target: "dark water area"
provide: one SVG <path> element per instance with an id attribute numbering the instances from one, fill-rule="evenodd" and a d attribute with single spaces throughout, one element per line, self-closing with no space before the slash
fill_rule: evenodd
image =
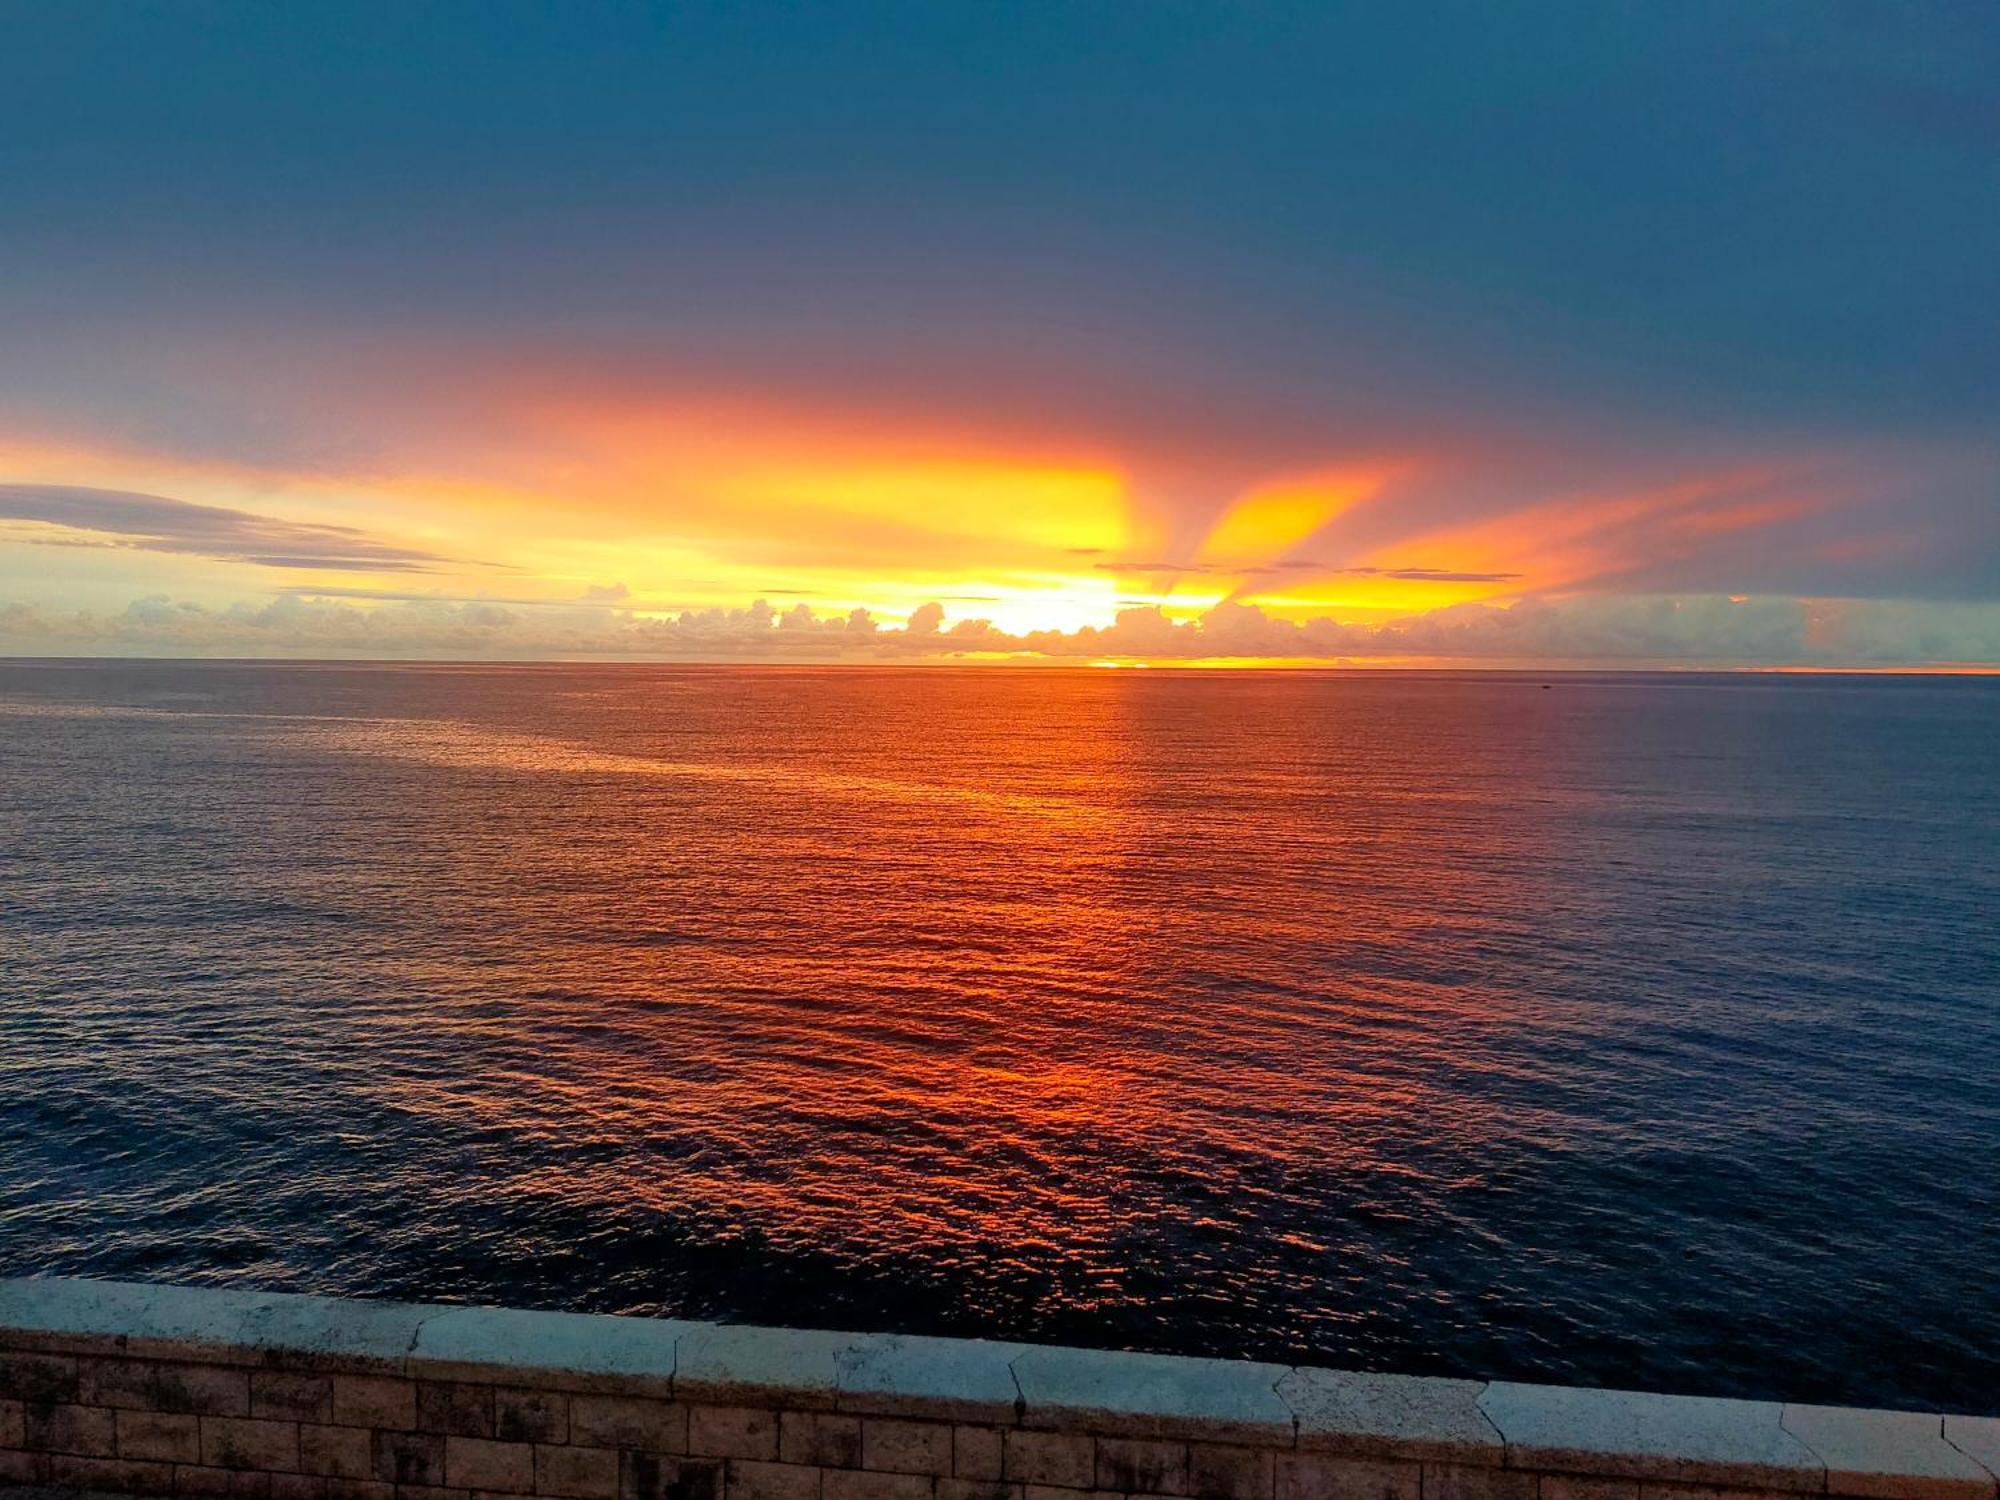
<path id="1" fill-rule="evenodd" d="M 2000 1411 L 2000 683 L 1950 679 L 573 666 L 499 667 L 0 662 L 0 1269 L 1260 1356 L 1366 1369 Z"/>

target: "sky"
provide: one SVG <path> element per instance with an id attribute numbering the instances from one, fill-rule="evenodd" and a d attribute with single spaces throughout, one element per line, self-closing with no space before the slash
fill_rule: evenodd
<path id="1" fill-rule="evenodd" d="M 0 654 L 336 657 L 1463 662 L 1766 666 L 1995 666 L 2000 653 L 2000 8 L 1941 0 L 1437 0 L 1433 3 L 523 3 L 0 3 Z"/>

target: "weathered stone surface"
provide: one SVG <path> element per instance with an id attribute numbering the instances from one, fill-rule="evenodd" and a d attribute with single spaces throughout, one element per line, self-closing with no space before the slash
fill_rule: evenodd
<path id="1" fill-rule="evenodd" d="M 965 1425 L 954 1428 L 954 1476 L 963 1479 L 982 1481 L 999 1481 L 1003 1473 L 1002 1432 L 993 1428 Z"/>
<path id="2" fill-rule="evenodd" d="M 1279 1366 L 1246 1362 L 1044 1347 L 1019 1356 L 1011 1366 L 1023 1399 L 1022 1422 L 1031 1427 L 1121 1435 L 1292 1444 L 1295 1424 L 1291 1409 L 1276 1395 L 1275 1384 L 1289 1371 Z"/>
<path id="3" fill-rule="evenodd" d="M 1537 1476 L 1533 1473 L 1488 1466 L 1456 1464 L 1426 1461 L 1422 1465 L 1422 1500 L 1537 1500 Z"/>
<path id="4" fill-rule="evenodd" d="M 953 1478 L 934 1480 L 934 1500 L 1022 1500 L 1025 1492 L 1023 1486 L 998 1481 Z"/>
<path id="5" fill-rule="evenodd" d="M 387 1432 L 378 1430 L 372 1433 L 371 1466 L 375 1480 L 400 1486 L 413 1485 L 437 1486 L 443 1484 L 444 1438 L 440 1435 L 409 1432 Z"/>
<path id="6" fill-rule="evenodd" d="M 502 1441 L 563 1443 L 569 1440 L 570 1395 L 559 1393 L 501 1387 L 495 1390 L 495 1437 Z"/>
<path id="7" fill-rule="evenodd" d="M 115 1418 L 112 1410 L 70 1404 L 29 1402 L 23 1406 L 23 1446 L 30 1450 L 79 1456 L 111 1457 L 116 1454 Z"/>
<path id="8" fill-rule="evenodd" d="M 1374 1459 L 1320 1452 L 1276 1454 L 1276 1500 L 1421 1500 L 1421 1465 L 1415 1462 Z"/>
<path id="9" fill-rule="evenodd" d="M 1275 1484 L 1274 1451 L 1270 1448 L 1194 1442 L 1188 1449 L 1188 1481 L 1191 1491 L 1205 1500 L 1272 1500 Z"/>
<path id="10" fill-rule="evenodd" d="M 417 1426 L 415 1382 L 400 1378 L 369 1375 L 335 1375 L 332 1380 L 331 1410 L 334 1422 L 342 1425 L 413 1431 Z"/>
<path id="11" fill-rule="evenodd" d="M 821 1412 L 785 1412 L 780 1415 L 780 1460 L 789 1463 L 824 1467 L 857 1468 L 862 1464 L 860 1418 Z"/>
<path id="12" fill-rule="evenodd" d="M 491 1386 L 456 1382 L 419 1382 L 417 1389 L 417 1426 L 419 1430 L 469 1438 L 491 1438 L 494 1426 L 494 1394 Z"/>
<path id="13" fill-rule="evenodd" d="M 685 1332 L 702 1325 L 667 1320 L 465 1307 L 426 1318 L 417 1332 L 407 1368 L 425 1379 L 667 1396 L 672 1392 L 677 1346 Z"/>
<path id="14" fill-rule="evenodd" d="M 747 1460 L 729 1460 L 727 1464 L 727 1493 L 731 1500 L 819 1500 L 821 1472 L 818 1468 L 784 1463 Z"/>
<path id="15" fill-rule="evenodd" d="M 437 1309 L 381 1302 L 67 1278 L 25 1278 L 0 1282 L 0 1323 L 15 1346 L 238 1364 L 309 1363 L 318 1356 L 400 1363 L 422 1318 Z"/>
<path id="16" fill-rule="evenodd" d="M 586 1446 L 641 1449 L 662 1453 L 677 1454 L 688 1452 L 688 1411 L 683 1404 L 654 1398 L 610 1396 L 586 1393 L 572 1396 L 570 1417 L 571 1441 Z"/>
<path id="17" fill-rule="evenodd" d="M 77 1397 L 79 1383 L 76 1358 L 72 1356 L 0 1349 L 0 1398 L 45 1402 L 73 1401 Z"/>
<path id="18" fill-rule="evenodd" d="M 297 1423 L 256 1419 L 206 1416 L 200 1419 L 201 1463 L 217 1468 L 297 1472 L 300 1468 Z"/>
<path id="19" fill-rule="evenodd" d="M 271 1500 L 324 1500 L 327 1480 L 319 1476 L 302 1474 L 275 1474 L 270 1476 L 270 1490 Z"/>
<path id="20" fill-rule="evenodd" d="M 560 1497 L 564 1500 L 617 1500 L 620 1486 L 619 1455 L 613 1450 L 572 1446 L 536 1445 L 535 1450 L 535 1490 L 538 1495 Z"/>
<path id="21" fill-rule="evenodd" d="M 1828 1488 L 1836 1494 L 1869 1497 L 1875 1500 L 1993 1500 L 1994 1476 L 1944 1439 L 1940 1415 L 1793 1404 L 1783 1407 L 1782 1422 L 1785 1430 L 1807 1446 L 1826 1467 Z"/>
<path id="22" fill-rule="evenodd" d="M 359 1481 L 372 1479 L 374 1470 L 372 1434 L 365 1428 L 300 1424 L 300 1469 L 311 1474 Z"/>
<path id="23" fill-rule="evenodd" d="M 910 1416 L 1012 1424 L 1018 1415 L 1019 1390 L 1010 1364 L 1030 1346 L 986 1341 L 890 1335 L 855 1336 L 834 1354 L 838 1407 L 886 1416 Z"/>
<path id="24" fill-rule="evenodd" d="M 1155 1439 L 1125 1438 L 1099 1438 L 1096 1443 L 1095 1487 L 1101 1490 L 1154 1495 L 1182 1496 L 1188 1494 L 1188 1448 L 1184 1443 Z"/>
<path id="25" fill-rule="evenodd" d="M 1089 1489 L 1093 1483 L 1095 1466 L 1094 1442 L 1090 1437 L 1079 1434 L 1020 1430 L 1010 1430 L 1003 1435 L 1003 1478 L 1009 1481 L 1033 1485 L 1047 1485 Z"/>
<path id="26" fill-rule="evenodd" d="M 78 1360 L 78 1400 L 89 1405 L 237 1417 L 249 1415 L 249 1374 L 243 1369 L 211 1365 L 137 1359 L 85 1358 Z"/>
<path id="27" fill-rule="evenodd" d="M 688 1409 L 687 1440 L 686 1451 L 697 1457 L 732 1458 L 771 1461 L 778 1460 L 778 1414 L 762 1408 L 717 1406 L 693 1406 Z"/>
<path id="28" fill-rule="evenodd" d="M 209 1500 L 268 1500 L 273 1476 L 266 1472 L 231 1469 L 200 1465 L 176 1465 L 174 1469 L 174 1491 L 177 1496 L 199 1496 Z"/>
<path id="29" fill-rule="evenodd" d="M 1298 1448 L 1365 1456 L 1498 1464 L 1504 1459 L 1500 1434 L 1479 1410 L 1478 1401 L 1486 1386 L 1480 1382 L 1302 1368 L 1289 1373 L 1277 1383 L 1277 1393 L 1296 1417 Z"/>
<path id="30" fill-rule="evenodd" d="M 1635 1479 L 1607 1478 L 1577 1475 L 1548 1474 L 1540 1477 L 1538 1500 L 1641 1500 L 1641 1482 Z M 1712 1493 L 1706 1500 L 1718 1500 Z"/>
<path id="31" fill-rule="evenodd" d="M 122 1458 L 192 1464 L 200 1463 L 199 1417 L 189 1414 L 120 1410 L 115 1417 L 117 1456 Z"/>
<path id="32" fill-rule="evenodd" d="M 1540 1386 L 1495 1382 L 1484 1393 L 1479 1405 L 1505 1441 L 1506 1463 L 1512 1467 L 1798 1491 L 1824 1489 L 1825 1469 L 1815 1455 L 1781 1425 L 1781 1407 L 1773 1403 Z"/>
<path id="33" fill-rule="evenodd" d="M 249 1414 L 254 1417 L 324 1422 L 331 1417 L 331 1378 L 323 1374 L 257 1370 L 249 1375 Z"/>
<path id="34" fill-rule="evenodd" d="M 36 1485 L 44 1481 L 49 1460 L 48 1455 L 11 1449 L 0 1449 L 0 1483 L 11 1485 Z"/>
<path id="35" fill-rule="evenodd" d="M 1942 1423 L 1942 1434 L 1946 1441 L 2000 1480 L 2000 1418 L 1961 1416 L 1944 1416 Z"/>
<path id="36" fill-rule="evenodd" d="M 822 1475 L 821 1500 L 933 1500 L 933 1480 L 925 1476 L 869 1473 L 865 1471 L 827 1470 Z"/>
<path id="37" fill-rule="evenodd" d="M 683 1400 L 727 1404 L 832 1409 L 836 1404 L 838 1356 L 861 1335 L 709 1324 L 694 1329 L 681 1341 L 673 1392 Z"/>
<path id="38" fill-rule="evenodd" d="M 0 1450 L 17 1450 L 23 1447 L 25 1428 L 23 1404 L 19 1401 L 0 1399 Z"/>
<path id="39" fill-rule="evenodd" d="M 620 1484 L 621 1500 L 720 1500 L 724 1492 L 724 1460 L 676 1458 L 647 1453 L 628 1453 L 622 1457 Z"/>
<path id="40" fill-rule="evenodd" d="M 869 1417 L 862 1420 L 862 1467 L 877 1471 L 922 1474 L 946 1477 L 952 1474 L 952 1428 L 947 1424 L 906 1419 Z"/>
<path id="41" fill-rule="evenodd" d="M 126 1494 L 161 1495 L 172 1493 L 175 1467 L 162 1463 L 56 1454 L 49 1457 L 46 1472 L 47 1482 L 60 1490 L 77 1491 L 106 1491 Z"/>
<path id="42" fill-rule="evenodd" d="M 534 1450 L 531 1444 L 503 1442 L 474 1437 L 446 1436 L 444 1482 L 454 1488 L 481 1489 L 520 1494 L 532 1493 L 535 1481 Z"/>

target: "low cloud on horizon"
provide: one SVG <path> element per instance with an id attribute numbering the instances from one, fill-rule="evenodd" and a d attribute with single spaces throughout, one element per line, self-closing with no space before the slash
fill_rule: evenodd
<path id="1" fill-rule="evenodd" d="M 1509 605 L 1461 604 L 1374 625 L 1277 619 L 1253 604 L 1226 603 L 1193 620 L 1175 622 L 1154 606 L 1127 607 L 1109 627 L 1008 633 L 979 618 L 947 623 L 942 605 L 925 604 L 902 626 L 883 623 L 865 609 L 821 615 L 802 602 L 781 610 L 762 599 L 744 608 L 687 610 L 667 617 L 637 614 L 614 596 L 527 607 L 509 601 L 409 598 L 364 606 L 346 598 L 286 592 L 267 602 L 244 601 L 218 609 L 161 595 L 135 600 L 120 612 L 58 611 L 21 603 L 0 605 L 0 653 L 19 656 L 151 656 L 525 660 L 602 657 L 690 660 L 908 661 L 1011 657 L 1022 660 L 1199 659 L 1528 663 L 1853 667 L 2000 666 L 2000 604 L 1705 596 L 1590 596 L 1525 599 Z"/>

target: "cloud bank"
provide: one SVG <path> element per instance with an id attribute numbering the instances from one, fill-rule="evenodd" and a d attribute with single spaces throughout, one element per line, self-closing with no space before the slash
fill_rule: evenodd
<path id="1" fill-rule="evenodd" d="M 979 618 L 947 623 L 942 605 L 926 604 L 902 626 L 886 625 L 863 609 L 821 616 L 802 602 L 781 611 L 762 599 L 742 609 L 709 608 L 656 617 L 620 607 L 613 589 L 567 604 L 539 606 L 468 600 L 403 600 L 373 604 L 293 593 L 216 609 L 154 595 L 115 613 L 53 611 L 21 603 L 0 606 L 0 654 L 520 660 L 576 658 L 895 662 L 1007 659 L 1030 661 L 1275 659 L 1338 662 L 1867 667 L 2000 666 L 2000 604 L 1695 596 L 1529 598 L 1504 607 L 1468 603 L 1374 625 L 1276 618 L 1252 604 L 1225 603 L 1197 619 L 1176 622 L 1154 607 L 1126 608 L 1109 627 L 1010 634 Z"/>

